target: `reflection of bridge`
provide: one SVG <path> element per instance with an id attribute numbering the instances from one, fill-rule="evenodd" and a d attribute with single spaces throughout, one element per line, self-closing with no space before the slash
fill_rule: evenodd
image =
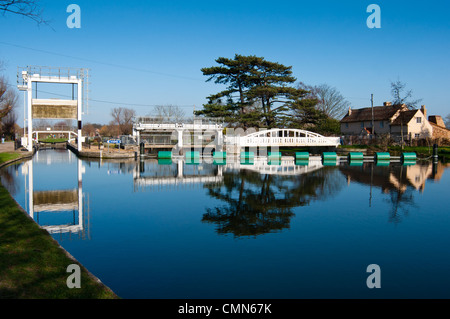
<path id="1" fill-rule="evenodd" d="M 262 174 L 279 175 L 289 176 L 290 175 L 300 175 L 315 171 L 322 168 L 323 164 L 320 157 L 311 157 L 308 162 L 296 163 L 291 157 L 283 158 L 279 161 L 269 162 L 266 157 L 258 157 L 254 159 L 250 165 L 241 161 L 238 157 L 230 158 L 222 163 L 214 163 L 213 158 L 204 158 L 200 159 L 195 163 L 191 163 L 181 158 L 170 160 L 162 166 L 157 160 L 141 161 L 136 164 L 136 168 L 133 172 L 133 178 L 135 187 L 140 188 L 151 186 L 157 186 L 172 185 L 177 187 L 198 184 L 219 184 L 223 182 L 223 174 L 229 171 L 240 170 L 248 170 Z M 150 170 L 150 174 L 145 172 Z"/>
<path id="2" fill-rule="evenodd" d="M 28 183 L 25 183 L 25 193 L 29 197 L 25 196 L 26 205 L 28 209 L 28 213 L 32 219 L 36 219 L 37 223 L 51 234 L 56 233 L 79 233 L 84 231 L 83 204 L 82 177 L 84 172 L 84 168 L 81 163 L 81 159 L 77 159 L 78 165 L 78 188 L 72 189 L 37 191 L 34 188 L 34 181 L 33 164 L 41 162 L 47 163 L 49 162 L 59 162 L 64 161 L 64 158 L 42 156 L 39 151 L 32 160 L 23 163 L 22 170 L 22 174 L 28 177 Z M 46 213 L 60 213 L 63 212 L 73 212 L 73 222 L 71 223 L 56 225 L 40 225 L 39 220 L 39 214 Z M 78 214 L 74 214 L 77 210 Z"/>
<path id="3" fill-rule="evenodd" d="M 289 157 L 279 160 L 271 161 L 264 157 L 255 158 L 251 165 L 248 165 L 239 161 L 229 162 L 231 163 L 226 164 L 226 169 L 249 170 L 262 174 L 277 175 L 299 175 L 314 171 L 319 169 L 323 167 L 322 160 L 320 157 L 311 157 L 308 162 L 304 162 L 300 164 L 296 163 L 293 159 Z"/>

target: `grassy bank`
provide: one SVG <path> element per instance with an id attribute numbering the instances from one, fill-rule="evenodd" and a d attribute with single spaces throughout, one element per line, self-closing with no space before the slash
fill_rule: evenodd
<path id="1" fill-rule="evenodd" d="M 21 155 L 21 154 L 13 152 L 3 152 L 5 153 L 0 153 L 0 164 L 5 163 L 5 162 L 19 158 Z"/>
<path id="2" fill-rule="evenodd" d="M 68 289 L 66 281 L 72 273 L 67 273 L 67 267 L 72 264 L 79 264 L 50 236 L 48 232 L 40 228 L 22 209 L 15 201 L 4 187 L 0 183 L 0 299 L 113 299 L 118 298 L 112 291 L 101 283 L 81 265 L 81 288 Z M 22 155 L 15 153 L 0 153 L 0 165 Z"/>
<path id="3" fill-rule="evenodd" d="M 71 273 L 66 272 L 67 266 L 78 263 L 69 256 L 46 231 L 42 229 L 21 210 L 5 188 L 0 185 L 0 232 L 0 298 L 27 299 L 43 298 L 45 299 L 72 298 L 89 299 L 87 298 L 104 299 L 117 298 L 114 293 L 95 279 L 81 265 L 81 288 L 68 289 L 66 282 L 68 277 Z"/>

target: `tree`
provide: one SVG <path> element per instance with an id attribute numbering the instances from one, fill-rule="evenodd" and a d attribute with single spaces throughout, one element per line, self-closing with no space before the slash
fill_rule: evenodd
<path id="1" fill-rule="evenodd" d="M 308 92 L 288 86 L 296 81 L 296 78 L 292 76 L 292 67 L 288 67 L 278 63 L 267 61 L 261 58 L 258 65 L 250 71 L 250 81 L 254 84 L 249 90 L 247 94 L 248 99 L 255 101 L 259 101 L 261 106 L 261 113 L 265 126 L 269 128 L 275 127 L 280 124 L 280 120 L 286 117 L 293 103 L 294 102 Z"/>
<path id="2" fill-rule="evenodd" d="M 450 114 L 449 114 L 445 117 L 444 121 L 447 128 L 450 129 Z"/>
<path id="3" fill-rule="evenodd" d="M 303 91 L 289 86 L 297 80 L 292 75 L 292 67 L 268 61 L 261 57 L 251 56 L 244 56 L 236 54 L 234 59 L 220 57 L 215 61 L 221 65 L 202 69 L 203 74 L 209 76 L 208 81 L 214 80 L 215 83 L 227 85 L 226 89 L 208 97 L 208 103 L 203 106 L 203 110 L 195 112 L 196 115 L 215 117 L 224 117 L 225 121 L 235 126 L 248 127 L 254 125 L 261 125 L 271 128 L 283 122 L 283 116 L 286 116 L 292 102 L 303 94 Z"/>
<path id="4" fill-rule="evenodd" d="M 158 105 L 154 107 L 153 113 L 164 121 L 172 121 L 176 123 L 182 123 L 185 118 L 185 112 L 179 107 L 175 105 Z"/>
<path id="5" fill-rule="evenodd" d="M 116 126 L 117 136 L 122 135 L 127 135 L 132 133 L 132 120 L 135 116 L 136 114 L 135 110 L 127 108 L 119 107 L 111 110 L 111 115 L 113 118 L 113 122 Z"/>
<path id="6" fill-rule="evenodd" d="M 307 85 L 300 81 L 298 88 L 310 92 L 308 97 L 317 99 L 317 103 L 316 108 L 322 111 L 326 115 L 330 118 L 340 120 L 343 116 L 350 105 L 350 104 L 335 87 L 331 87 L 330 85 L 326 84 L 322 84 L 314 86 Z"/>
<path id="7" fill-rule="evenodd" d="M 4 77 L 0 77 L 0 131 L 4 130 L 3 125 L 4 127 L 4 119 L 9 121 L 14 118 L 10 117 L 8 119 L 8 114 L 12 112 L 17 105 L 17 101 L 18 97 L 16 92 L 10 87 Z"/>
<path id="8" fill-rule="evenodd" d="M 18 116 L 14 110 L 13 108 L 5 117 L 3 117 L 0 124 L 2 133 L 3 134 L 10 137 L 9 138 L 14 141 L 16 130 L 16 123 L 18 119 Z"/>
<path id="9" fill-rule="evenodd" d="M 405 105 L 409 109 L 417 109 L 422 99 L 418 99 L 414 100 L 412 97 L 413 95 L 412 90 L 406 90 L 406 84 L 398 80 L 394 82 L 391 82 L 391 93 L 393 100 L 393 105 Z"/>
<path id="10" fill-rule="evenodd" d="M 48 24 L 48 21 L 44 20 L 42 14 L 43 10 L 39 7 L 39 1 L 33 0 L 0 0 L 0 13 L 3 12 L 3 14 L 8 13 L 20 15 L 29 18 L 33 20 L 39 24 Z"/>

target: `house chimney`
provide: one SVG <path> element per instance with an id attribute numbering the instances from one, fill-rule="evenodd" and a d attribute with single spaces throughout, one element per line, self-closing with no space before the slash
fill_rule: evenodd
<path id="1" fill-rule="evenodd" d="M 348 111 L 348 115 L 349 117 L 352 113 L 351 107 L 349 107 Z"/>
<path id="2" fill-rule="evenodd" d="M 426 106 L 424 105 L 421 106 L 421 111 L 424 115 L 425 119 L 427 118 L 427 113 Z"/>
<path id="3" fill-rule="evenodd" d="M 392 106 L 392 102 L 384 102 L 383 105 L 386 106 Z"/>

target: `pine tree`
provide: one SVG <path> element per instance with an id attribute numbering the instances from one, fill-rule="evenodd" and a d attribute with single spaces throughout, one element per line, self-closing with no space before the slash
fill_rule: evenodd
<path id="1" fill-rule="evenodd" d="M 251 56 L 235 55 L 234 59 L 220 57 L 215 61 L 221 65 L 202 69 L 203 74 L 209 76 L 208 81 L 214 80 L 217 84 L 227 84 L 227 89 L 208 97 L 208 103 L 203 106 L 203 110 L 195 112 L 196 115 L 215 117 L 224 117 L 226 122 L 230 123 L 234 126 L 262 126 L 270 128 L 284 124 L 294 102 L 304 95 L 306 91 L 289 86 L 297 80 L 292 74 L 292 67 L 285 66 L 279 63 L 268 61 L 261 57 Z M 226 103 L 222 102 L 225 98 Z"/>

